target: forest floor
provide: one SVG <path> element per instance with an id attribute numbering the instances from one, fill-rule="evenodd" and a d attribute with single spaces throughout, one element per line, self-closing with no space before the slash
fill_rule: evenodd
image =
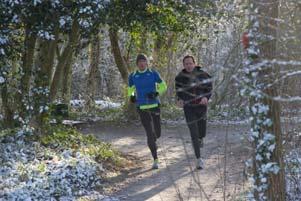
<path id="1" fill-rule="evenodd" d="M 186 200 L 184 201 L 203 200 L 217 201 L 224 200 L 244 200 L 245 193 L 248 189 L 248 185 L 244 173 L 245 161 L 250 157 L 246 134 L 249 129 L 248 125 L 208 124 L 207 135 L 204 148 L 202 150 L 202 156 L 205 160 L 205 168 L 202 170 L 196 170 L 195 165 L 195 160 L 188 128 L 185 124 L 181 123 L 177 125 L 162 125 L 162 135 L 159 141 L 159 154 L 160 166 L 158 170 L 151 170 L 152 161 L 150 152 L 146 144 L 146 138 L 145 133 L 141 125 L 137 123 L 130 125 L 117 125 L 101 123 L 85 124 L 79 128 L 84 133 L 93 134 L 98 138 L 112 144 L 112 146 L 126 155 L 133 160 L 135 165 L 127 170 L 123 171 L 120 175 L 113 175 L 107 180 L 108 186 L 106 189 L 107 193 L 122 200 L 129 201 L 142 201 L 146 200 L 159 201 L 165 201 Z"/>

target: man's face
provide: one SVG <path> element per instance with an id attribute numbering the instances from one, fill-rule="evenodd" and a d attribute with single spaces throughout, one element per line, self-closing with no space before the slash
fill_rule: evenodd
<path id="1" fill-rule="evenodd" d="M 147 67 L 148 63 L 147 65 L 147 60 L 140 59 L 142 60 L 139 60 L 137 64 L 138 68 L 140 71 L 144 71 Z"/>
<path id="2" fill-rule="evenodd" d="M 192 58 L 186 58 L 183 63 L 184 67 L 185 68 L 187 72 L 192 72 L 195 67 L 195 63 L 194 63 Z"/>

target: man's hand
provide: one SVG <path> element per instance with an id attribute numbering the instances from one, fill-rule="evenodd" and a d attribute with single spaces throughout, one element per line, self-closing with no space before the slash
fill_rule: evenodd
<path id="1" fill-rule="evenodd" d="M 184 101 L 182 100 L 177 100 L 176 105 L 181 108 L 184 106 Z"/>
<path id="2" fill-rule="evenodd" d="M 203 97 L 201 100 L 200 104 L 203 105 L 208 105 L 208 98 L 207 97 Z"/>

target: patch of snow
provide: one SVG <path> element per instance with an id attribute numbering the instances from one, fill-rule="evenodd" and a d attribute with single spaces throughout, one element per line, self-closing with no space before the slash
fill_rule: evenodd
<path id="1" fill-rule="evenodd" d="M 281 122 L 286 123 L 290 122 L 291 123 L 301 123 L 301 116 L 295 116 L 293 117 L 283 117 L 281 118 Z"/>
<path id="2" fill-rule="evenodd" d="M 38 36 L 44 39 L 49 40 L 54 40 L 55 38 L 55 36 L 47 31 L 42 31 L 41 29 L 38 33 Z"/>
<path id="3" fill-rule="evenodd" d="M 209 119 L 208 123 L 212 124 L 213 125 L 243 125 L 250 124 L 250 120 L 249 119 L 239 120 L 226 120 L 228 119 L 220 120 L 211 120 Z"/>
<path id="4" fill-rule="evenodd" d="M 34 6 L 36 6 L 41 3 L 41 0 L 34 0 L 33 3 Z"/>
<path id="5" fill-rule="evenodd" d="M 0 48 L 0 55 L 5 55 L 5 52 L 3 48 Z"/>
<path id="6" fill-rule="evenodd" d="M 122 104 L 120 103 L 113 102 L 109 100 L 97 100 L 96 99 L 95 104 L 98 106 L 102 108 L 120 108 Z M 85 100 L 75 99 L 76 100 L 71 100 L 70 103 L 72 107 L 79 108 L 84 106 L 85 102 Z"/>
<path id="7" fill-rule="evenodd" d="M 0 37 L 0 45 L 5 45 L 8 41 L 8 39 L 3 37 Z"/>
<path id="8" fill-rule="evenodd" d="M 65 19 L 61 18 L 59 21 L 60 25 L 60 27 L 63 27 L 66 23 Z"/>
<path id="9" fill-rule="evenodd" d="M 76 100 L 71 100 L 70 102 L 71 106 L 76 108 L 81 107 L 83 107 L 85 102 L 86 101 L 82 100 L 74 99 Z"/>
<path id="10" fill-rule="evenodd" d="M 109 197 L 102 195 L 94 190 L 95 187 L 101 185 L 102 181 L 100 173 L 105 171 L 100 163 L 97 163 L 92 157 L 73 150 L 54 151 L 53 149 L 46 148 L 35 142 L 25 142 L 22 138 L 14 137 L 8 137 L 0 139 L 0 186 L 0 200 L 76 200 L 80 198 L 90 198 L 93 200 L 97 200 L 118 201 L 118 199 Z"/>
<path id="11" fill-rule="evenodd" d="M 4 77 L 0 76 L 0 84 L 3 84 L 5 81 Z"/>
<path id="12" fill-rule="evenodd" d="M 95 103 L 103 108 L 119 108 L 121 107 L 121 103 L 115 103 L 110 101 L 104 100 L 96 100 Z"/>
<path id="13" fill-rule="evenodd" d="M 76 125 L 85 123 L 85 121 L 81 121 L 69 120 L 64 120 L 61 122 L 65 125 Z"/>
<path id="14" fill-rule="evenodd" d="M 250 123 L 250 120 L 247 119 L 245 120 L 214 120 L 209 119 L 208 122 L 209 124 L 214 125 L 246 125 Z M 162 123 L 169 125 L 184 125 L 186 124 L 186 120 L 183 118 L 182 118 L 178 120 L 172 120 L 162 119 Z"/>

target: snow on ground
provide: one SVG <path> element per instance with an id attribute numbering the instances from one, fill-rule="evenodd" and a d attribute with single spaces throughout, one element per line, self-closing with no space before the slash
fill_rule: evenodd
<path id="1" fill-rule="evenodd" d="M 208 122 L 209 124 L 214 125 L 246 125 L 250 123 L 251 122 L 247 119 L 237 120 L 217 119 L 210 119 L 209 117 Z M 182 125 L 186 124 L 184 117 L 174 120 L 162 119 L 162 123 L 172 125 Z"/>
<path id="2" fill-rule="evenodd" d="M 101 106 L 103 108 L 119 108 L 121 107 L 121 103 L 117 103 L 105 100 L 97 100 L 95 101 L 96 105 Z"/>
<path id="3" fill-rule="evenodd" d="M 230 119 L 230 120 L 226 118 L 223 119 L 219 118 L 221 119 L 208 118 L 208 123 L 212 125 L 248 125 L 252 122 L 248 119 Z M 284 117 L 280 119 L 282 123 L 297 123 L 295 124 L 301 123 L 301 117 L 292 117 L 288 118 Z M 186 124 L 184 117 L 176 120 L 172 120 L 164 119 L 163 118 L 162 123 L 173 125 L 180 124 Z"/>
<path id="4" fill-rule="evenodd" d="M 291 151 L 290 152 L 285 158 L 286 170 L 286 184 L 287 194 L 288 200 L 292 200 L 293 201 L 297 200 L 301 200 L 301 152 L 300 148 L 296 148 Z"/>
<path id="5" fill-rule="evenodd" d="M 83 107 L 85 102 L 86 101 L 82 100 L 74 99 L 76 100 L 71 100 L 70 103 L 71 106 L 74 107 L 78 108 L 79 107 Z"/>
<path id="6" fill-rule="evenodd" d="M 249 119 L 235 120 L 226 120 L 228 119 L 220 120 L 211 120 L 209 119 L 208 123 L 209 123 L 213 125 L 246 125 L 250 123 Z"/>
<path id="7" fill-rule="evenodd" d="M 0 138 L 0 195 L 0 200 L 24 200 L 28 201 L 35 200 L 50 200 L 71 201 L 85 198 L 85 200 L 118 201 L 118 199 L 105 196 L 94 190 L 94 188 L 102 184 L 102 179 L 100 175 L 105 171 L 100 163 L 98 163 L 91 157 L 78 152 L 74 152 L 71 150 L 66 150 L 54 151 L 54 149 L 47 148 L 41 145 L 37 142 L 27 142 L 20 138 L 12 137 Z"/>
<path id="8" fill-rule="evenodd" d="M 286 123 L 301 123 L 301 116 L 294 116 L 292 117 L 283 117 L 281 118 L 281 122 Z"/>
<path id="9" fill-rule="evenodd" d="M 215 125 L 246 125 L 251 123 L 250 119 L 232 119 L 228 120 L 227 118 L 223 119 L 211 119 L 209 118 L 208 122 Z M 301 116 L 296 116 L 294 117 L 281 117 L 281 123 L 297 123 L 295 124 L 301 123 Z"/>
<path id="10" fill-rule="evenodd" d="M 95 104 L 101 108 L 120 108 L 122 104 L 120 103 L 113 102 L 110 100 L 97 100 L 96 99 Z M 71 100 L 70 102 L 71 106 L 76 108 L 83 107 L 85 103 L 85 100 L 74 99 L 76 100 Z"/>

